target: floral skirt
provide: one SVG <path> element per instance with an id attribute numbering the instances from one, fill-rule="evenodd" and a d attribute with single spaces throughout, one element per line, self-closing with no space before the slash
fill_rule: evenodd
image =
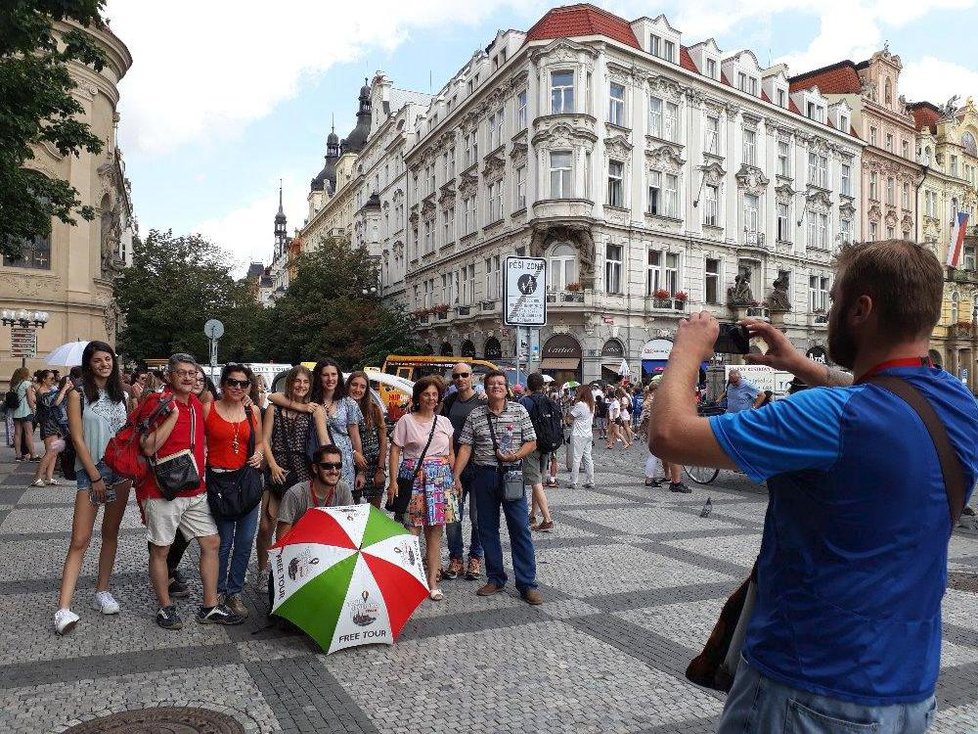
<path id="1" fill-rule="evenodd" d="M 455 522 L 458 517 L 458 507 L 457 498 L 453 490 L 454 478 L 447 457 L 431 457 L 424 459 L 422 468 L 414 482 L 406 519 L 413 527 L 439 526 Z M 399 474 L 400 478 L 409 478 L 413 475 L 417 460 L 405 458 L 401 463 Z"/>

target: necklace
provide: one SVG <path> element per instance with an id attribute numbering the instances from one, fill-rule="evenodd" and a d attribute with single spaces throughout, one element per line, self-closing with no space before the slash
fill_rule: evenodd
<path id="1" fill-rule="evenodd" d="M 239 425 L 236 421 L 233 425 L 234 425 L 234 435 L 231 444 L 232 452 L 237 456 L 239 449 L 239 439 L 238 437 Z"/>

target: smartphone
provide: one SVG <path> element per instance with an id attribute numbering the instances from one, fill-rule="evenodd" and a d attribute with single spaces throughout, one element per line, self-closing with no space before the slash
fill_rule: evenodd
<path id="1" fill-rule="evenodd" d="M 720 331 L 713 348 L 715 353 L 739 354 L 748 354 L 750 347 L 749 342 L 750 336 L 746 327 L 735 323 L 725 322 L 719 324 Z"/>

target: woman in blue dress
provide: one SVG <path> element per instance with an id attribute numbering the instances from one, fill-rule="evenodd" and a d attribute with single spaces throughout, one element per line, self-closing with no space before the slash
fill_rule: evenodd
<path id="1" fill-rule="evenodd" d="M 342 477 L 348 484 L 352 492 L 362 490 L 365 480 L 364 470 L 356 467 L 356 458 L 364 458 L 358 425 L 363 419 L 362 411 L 356 401 L 346 395 L 345 385 L 342 371 L 335 361 L 329 358 L 318 361 L 313 372 L 312 402 L 322 405 L 326 414 L 329 437 L 332 443 L 339 447 L 343 455 Z"/>

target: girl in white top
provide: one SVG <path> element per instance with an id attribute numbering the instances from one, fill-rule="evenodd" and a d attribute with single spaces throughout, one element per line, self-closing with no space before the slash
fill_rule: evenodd
<path id="1" fill-rule="evenodd" d="M 619 438 L 619 426 L 621 410 L 621 406 L 612 390 L 607 396 L 607 400 L 606 404 L 608 413 L 607 418 L 607 443 L 606 448 L 611 449 L 615 446 L 616 442 Z"/>
<path id="2" fill-rule="evenodd" d="M 594 407 L 594 402 L 590 387 L 586 385 L 582 385 L 577 388 L 575 402 L 567 417 L 567 422 L 571 424 L 570 450 L 571 454 L 571 488 L 576 489 L 580 467 L 583 462 L 585 474 L 585 488 L 594 488 L 594 465 L 592 456 Z"/>
<path id="3" fill-rule="evenodd" d="M 634 439 L 634 435 L 631 426 L 632 421 L 631 417 L 632 403 L 629 395 L 627 391 L 619 389 L 617 394 L 621 407 L 621 425 L 619 430 L 625 444 L 625 448 L 629 448 Z"/>

